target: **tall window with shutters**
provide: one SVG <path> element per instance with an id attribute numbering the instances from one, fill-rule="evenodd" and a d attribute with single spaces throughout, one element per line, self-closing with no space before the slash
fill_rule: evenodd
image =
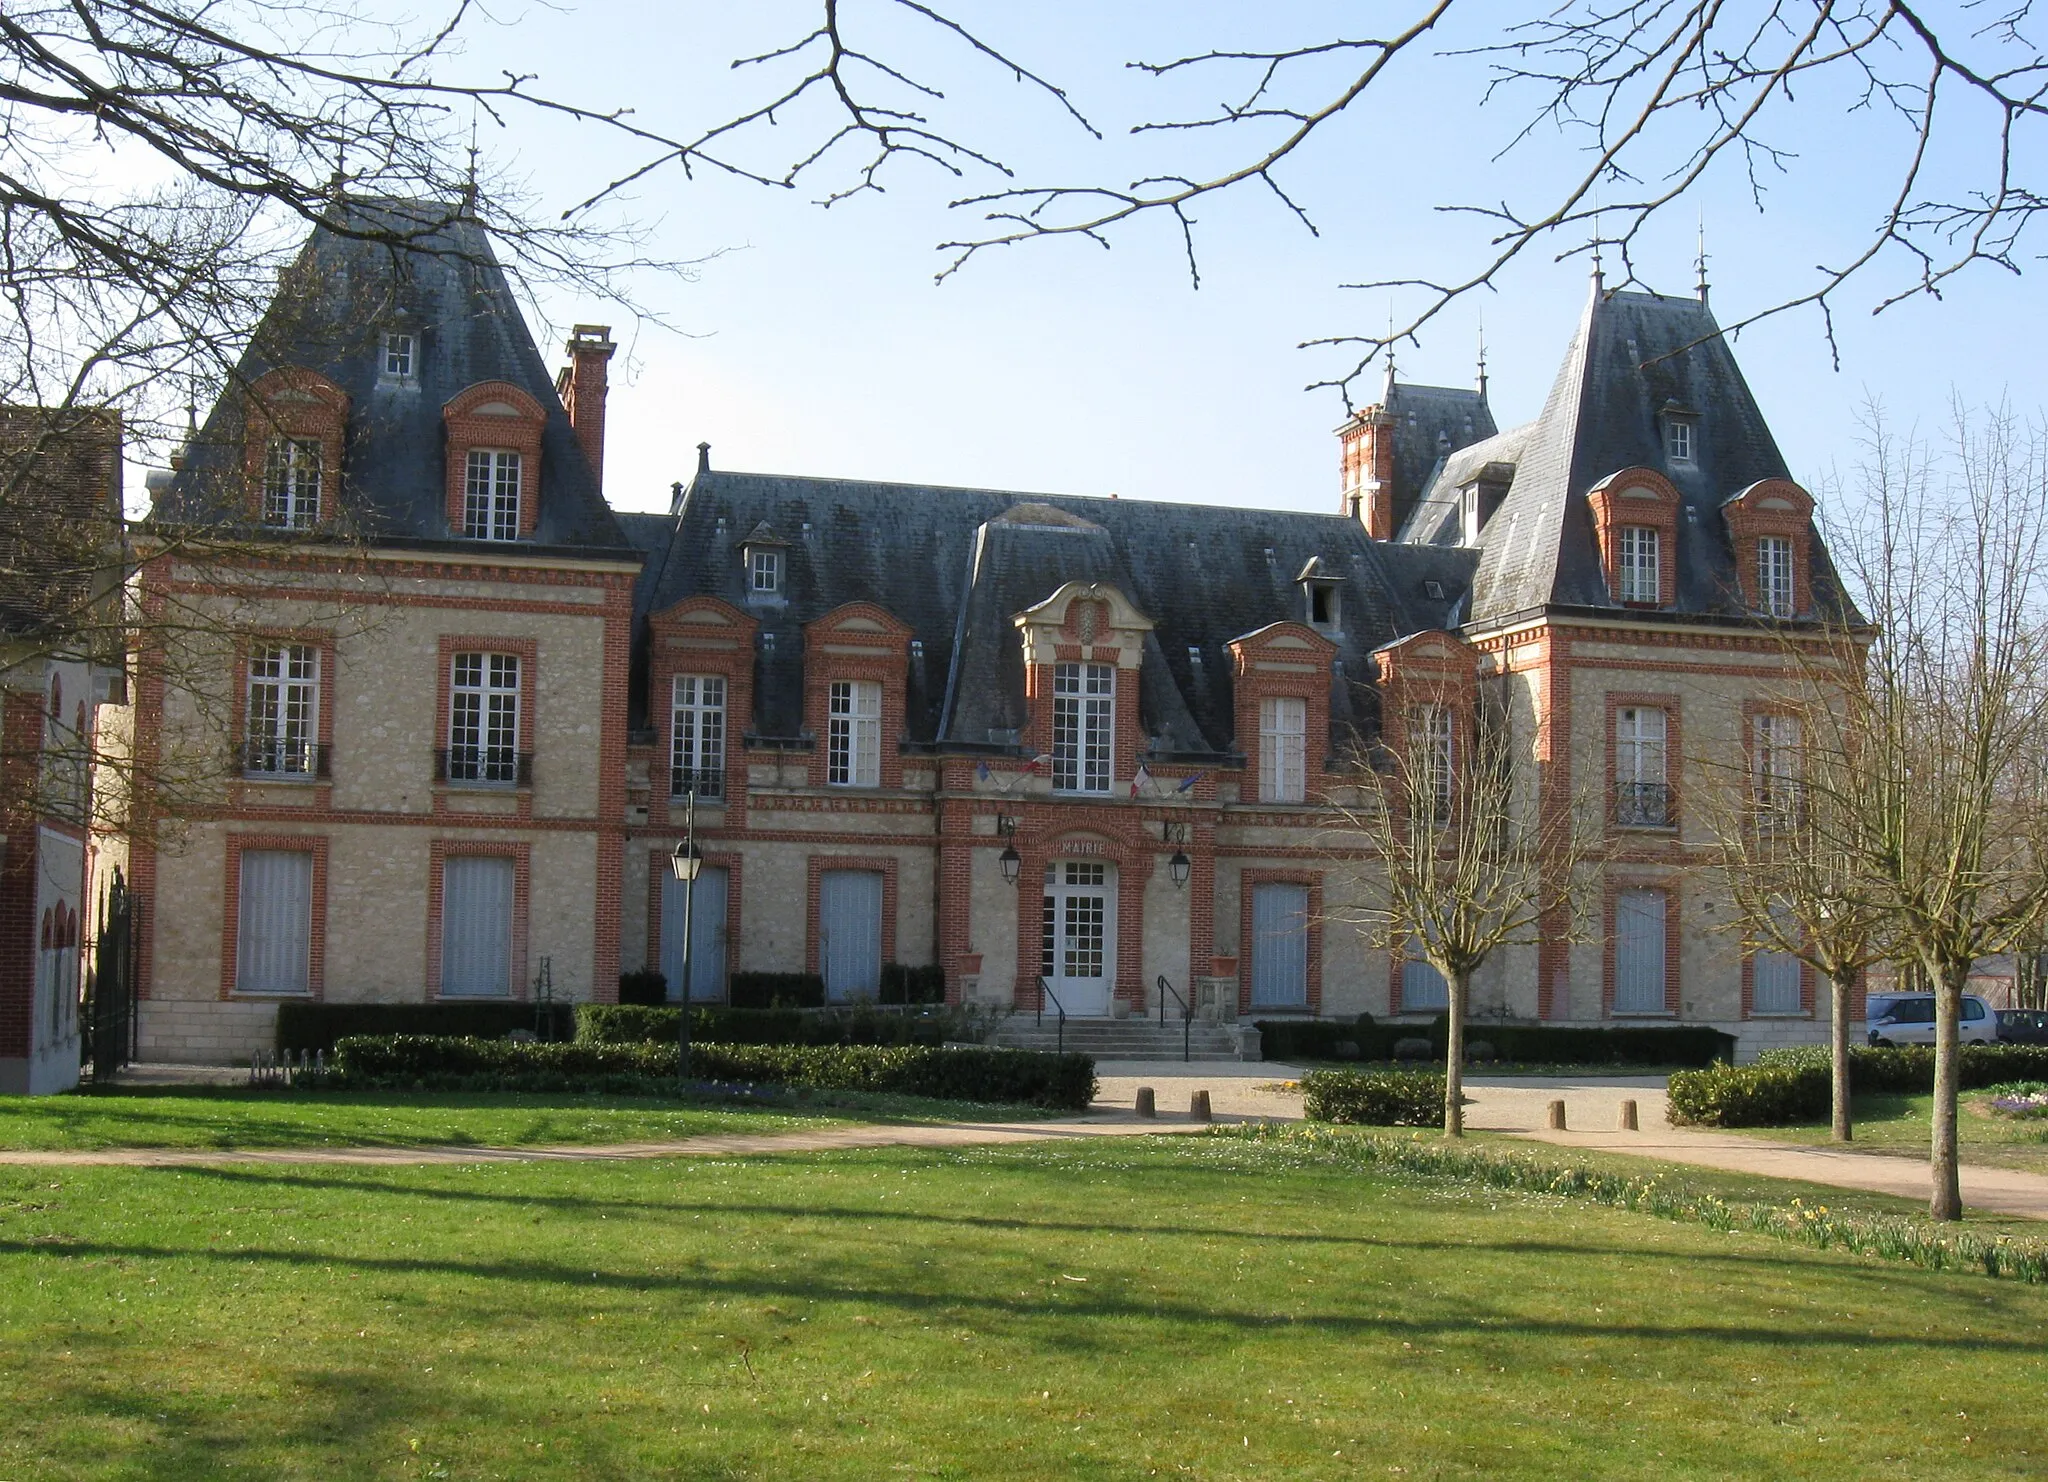
<path id="1" fill-rule="evenodd" d="M 262 644 L 255 649 L 249 660 L 245 718 L 243 769 L 247 775 L 267 777 L 312 777 L 317 769 L 319 649 L 307 644 Z"/>
<path id="2" fill-rule="evenodd" d="M 1761 822 L 1780 827 L 1797 819 L 1800 801 L 1800 766 L 1801 724 L 1798 716 L 1766 711 L 1753 717 L 1751 765 L 1754 797 Z"/>
<path id="3" fill-rule="evenodd" d="M 1616 823 L 1630 827 L 1662 827 L 1671 821 L 1668 775 L 1668 716 L 1661 707 L 1625 706 L 1615 712 Z"/>
<path id="4" fill-rule="evenodd" d="M 244 849 L 239 857 L 235 983 L 236 993 L 286 996 L 305 995 L 310 991 L 310 976 L 314 855 L 306 850 Z"/>
<path id="5" fill-rule="evenodd" d="M 515 541 L 520 535 L 522 455 L 514 450 L 472 449 L 467 452 L 464 509 L 464 535 L 474 540 Z"/>
<path id="6" fill-rule="evenodd" d="M 1111 665 L 1065 662 L 1054 665 L 1052 784 L 1056 791 L 1089 794 L 1107 794 L 1111 788 L 1116 670 Z"/>
<path id="7" fill-rule="evenodd" d="M 882 686 L 873 681 L 835 681 L 830 684 L 828 699 L 828 731 L 827 784 L 846 787 L 878 787 L 880 778 Z"/>
<path id="8" fill-rule="evenodd" d="M 1619 600 L 1626 603 L 1655 605 L 1662 601 L 1660 570 L 1660 530 L 1647 526 L 1623 526 L 1619 533 Z"/>
<path id="9" fill-rule="evenodd" d="M 265 458 L 263 520 L 266 525 L 291 529 L 310 529 L 319 521 L 323 474 L 323 451 L 319 439 L 278 437 L 270 440 Z"/>
<path id="10" fill-rule="evenodd" d="M 441 957 L 440 994 L 445 997 L 509 997 L 513 991 L 512 961 L 517 863 L 512 857 L 480 855 L 447 858 L 442 868 Z"/>
<path id="11" fill-rule="evenodd" d="M 671 797 L 681 798 L 693 793 L 701 799 L 721 799 L 724 794 L 726 678 L 714 675 L 677 675 L 672 682 Z"/>
<path id="12" fill-rule="evenodd" d="M 516 655 L 489 653 L 458 653 L 452 658 L 451 705 L 446 775 L 451 783 L 478 785 L 511 785 L 519 782 L 520 658 Z"/>
<path id="13" fill-rule="evenodd" d="M 1278 803 L 1298 803 L 1305 800 L 1306 776 L 1306 702 L 1299 698 L 1276 697 L 1263 699 L 1260 704 L 1260 800 Z"/>

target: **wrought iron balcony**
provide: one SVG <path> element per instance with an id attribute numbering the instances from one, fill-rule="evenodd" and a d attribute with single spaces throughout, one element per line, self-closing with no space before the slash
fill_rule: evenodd
<path id="1" fill-rule="evenodd" d="M 533 786 L 533 753 L 514 752 L 507 748 L 462 746 L 435 750 L 433 779 L 436 784 L 463 787 L 492 788 L 524 788 Z"/>
<path id="2" fill-rule="evenodd" d="M 1665 828 L 1676 824 L 1671 787 L 1666 783 L 1618 782 L 1615 787 L 1614 823 L 1622 827 Z"/>
<path id="3" fill-rule="evenodd" d="M 693 792 L 701 800 L 709 801 L 722 800 L 725 794 L 723 767 L 702 768 L 672 767 L 670 795 L 676 799 L 684 798 Z"/>
<path id="4" fill-rule="evenodd" d="M 273 737 L 245 738 L 242 747 L 242 769 L 245 779 L 264 781 L 326 781 L 331 779 L 331 746 L 310 742 L 289 741 Z"/>

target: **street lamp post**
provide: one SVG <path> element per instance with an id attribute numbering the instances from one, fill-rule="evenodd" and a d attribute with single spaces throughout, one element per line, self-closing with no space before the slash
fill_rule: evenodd
<path id="1" fill-rule="evenodd" d="M 679 1091 L 686 1089 L 689 1077 L 690 1029 L 692 970 L 694 883 L 702 863 L 702 856 L 694 841 L 694 815 L 696 790 L 693 782 L 688 795 L 684 835 L 670 858 L 675 877 L 682 885 L 684 898 L 681 984 L 678 1039 L 679 1058 L 678 1063 Z"/>

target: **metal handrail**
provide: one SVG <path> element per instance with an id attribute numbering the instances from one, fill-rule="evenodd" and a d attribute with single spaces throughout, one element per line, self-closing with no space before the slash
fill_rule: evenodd
<path id="1" fill-rule="evenodd" d="M 1050 997 L 1058 1015 L 1056 1044 L 1058 1052 L 1063 1053 L 1064 1043 L 1064 1030 L 1067 1014 L 1045 977 L 1041 975 L 1039 979 L 1041 995 L 1037 1011 L 1036 1022 L 1041 1025 L 1045 1000 Z"/>
<path id="2" fill-rule="evenodd" d="M 1165 1025 L 1166 994 L 1171 993 L 1181 1007 L 1184 1033 L 1183 1056 L 1184 1063 L 1191 1061 L 1191 1033 L 1192 1011 L 1188 1003 L 1170 983 L 1164 975 L 1159 975 L 1155 981 L 1159 991 L 1159 1010 L 1161 1027 Z"/>

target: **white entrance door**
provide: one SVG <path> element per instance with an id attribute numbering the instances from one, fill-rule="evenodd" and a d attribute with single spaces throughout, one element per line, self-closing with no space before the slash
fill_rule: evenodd
<path id="1" fill-rule="evenodd" d="M 694 892 L 690 963 L 690 997 L 693 1003 L 725 1001 L 727 989 L 726 970 L 727 869 L 702 865 L 692 888 Z M 684 887 L 671 871 L 663 875 L 660 968 L 667 980 L 667 998 L 680 1002 L 683 988 Z"/>
<path id="2" fill-rule="evenodd" d="M 1307 1006 L 1308 891 L 1304 885 L 1288 883 L 1266 883 L 1253 886 L 1252 921 L 1251 1003 L 1254 1008 L 1303 1008 Z"/>
<path id="3" fill-rule="evenodd" d="M 1116 881 L 1111 867 L 1096 861 L 1060 861 L 1048 868 L 1045 879 L 1041 970 L 1059 1004 L 1069 1016 L 1108 1016 L 1116 974 Z"/>
<path id="4" fill-rule="evenodd" d="M 883 881 L 881 872 L 858 870 L 823 871 L 820 882 L 820 956 L 827 998 L 832 1003 L 878 996 L 881 961 Z"/>

